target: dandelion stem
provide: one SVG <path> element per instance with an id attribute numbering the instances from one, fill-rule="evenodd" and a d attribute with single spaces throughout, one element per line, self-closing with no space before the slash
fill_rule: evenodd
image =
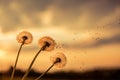
<path id="1" fill-rule="evenodd" d="M 32 66 L 40 52 L 46 48 L 46 45 L 42 47 L 37 53 L 33 59 L 29 67 L 26 72 L 22 78 L 22 80 L 26 80 L 25 79 L 28 75 L 30 71 Z"/>
<path id="2" fill-rule="evenodd" d="M 42 77 L 43 76 L 56 64 L 54 62 L 47 70 L 34 80 L 40 80 Z"/>
<path id="3" fill-rule="evenodd" d="M 19 49 L 18 52 L 17 56 L 14 67 L 13 68 L 12 74 L 10 80 L 13 80 L 15 72 L 15 71 L 17 64 L 19 56 L 21 50 L 23 45 L 24 45 L 25 39 L 24 40 Z"/>
<path id="4" fill-rule="evenodd" d="M 42 78 L 42 76 L 44 76 L 55 64 L 61 62 L 61 59 L 60 58 L 56 58 L 56 60 L 48 69 L 37 78 L 34 80 L 38 80 Z"/>

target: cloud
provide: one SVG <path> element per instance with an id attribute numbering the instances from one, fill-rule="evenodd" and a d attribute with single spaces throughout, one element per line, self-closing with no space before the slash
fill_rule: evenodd
<path id="1" fill-rule="evenodd" d="M 63 1 L 59 2 L 59 3 L 57 7 L 57 9 L 59 10 L 55 11 L 55 16 L 53 20 L 54 20 L 53 23 L 57 25 L 64 25 L 69 27 L 67 28 L 72 28 L 72 30 L 76 29 L 74 30 L 86 29 L 87 27 L 87 29 L 91 28 L 93 29 L 96 24 L 99 20 L 112 13 L 113 13 L 115 8 L 118 7 L 119 4 L 117 3 L 120 1 L 114 1 L 112 4 L 112 0 L 110 2 L 107 0 L 98 1 L 94 0 L 90 1 L 85 1 L 87 0 L 81 1 L 81 0 L 77 2 L 76 0 L 72 1 L 74 0 L 66 0 L 64 3 Z"/>
<path id="2" fill-rule="evenodd" d="M 12 0 L 14 1 L 7 0 L 9 1 L 0 0 L 0 24 L 2 28 L 2 30 L 3 32 L 12 31 L 19 27 L 20 27 L 24 28 L 26 25 L 27 29 L 29 27 L 38 26 L 38 22 L 40 24 L 41 22 L 39 18 L 38 19 L 36 15 L 34 15 L 38 12 L 41 12 L 47 8 L 52 1 L 48 0 L 44 1 L 46 0 L 25 0 L 27 1 L 22 0 L 18 1 L 20 0 Z"/>
<path id="3" fill-rule="evenodd" d="M 100 1 L 92 0 L 11 0 L 13 1 L 9 0 L 5 1 L 6 0 L 0 0 L 0 24 L 2 28 L 2 31 L 5 32 L 13 31 L 13 30 L 32 27 L 33 28 L 37 28 L 53 26 L 64 26 L 70 30 L 76 30 L 91 29 L 91 28 L 93 29 L 97 22 L 106 16 L 114 12 L 114 10 L 118 7 L 119 10 L 119 5 L 120 1 L 118 0 L 104 0 Z"/>
<path id="4" fill-rule="evenodd" d="M 64 47 L 67 48 L 77 48 L 75 49 L 80 48 L 93 48 L 98 47 L 103 45 L 106 46 L 108 44 L 117 44 L 115 43 L 120 44 L 120 34 L 117 34 L 113 36 L 108 38 L 104 38 L 100 39 L 101 38 L 96 38 L 96 41 L 94 40 L 86 42 L 83 42 L 71 44 L 65 44 Z"/>
<path id="5" fill-rule="evenodd" d="M 120 34 L 116 34 L 118 35 L 115 35 L 109 38 L 103 39 L 98 40 L 95 44 L 91 45 L 91 46 L 95 47 L 93 46 L 98 46 L 103 45 L 115 43 L 120 43 Z"/>

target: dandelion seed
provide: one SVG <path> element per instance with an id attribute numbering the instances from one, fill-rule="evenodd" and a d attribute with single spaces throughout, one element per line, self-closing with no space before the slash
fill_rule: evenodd
<path id="1" fill-rule="evenodd" d="M 39 39 L 38 43 L 41 49 L 42 48 L 44 49 L 42 50 L 49 51 L 53 50 L 56 44 L 54 40 L 51 38 L 47 36 L 44 37 L 40 39 Z"/>
<path id="2" fill-rule="evenodd" d="M 24 31 L 20 32 L 17 36 L 17 38 L 16 38 L 19 43 L 23 43 L 24 42 L 24 44 L 28 44 L 32 42 L 33 39 L 32 34 L 26 31 Z M 24 40 L 25 40 L 26 41 L 24 41 Z"/>

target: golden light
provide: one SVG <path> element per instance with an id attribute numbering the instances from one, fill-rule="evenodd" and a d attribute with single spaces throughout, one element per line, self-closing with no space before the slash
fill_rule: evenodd
<path id="1" fill-rule="evenodd" d="M 5 51 L 1 50 L 0 51 L 0 58 L 4 58 L 6 54 Z"/>

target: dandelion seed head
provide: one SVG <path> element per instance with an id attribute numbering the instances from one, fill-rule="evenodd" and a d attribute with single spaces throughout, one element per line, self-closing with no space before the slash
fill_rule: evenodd
<path id="1" fill-rule="evenodd" d="M 66 57 L 63 53 L 59 52 L 56 53 L 56 54 L 51 57 L 50 58 L 53 64 L 54 63 L 55 63 L 55 67 L 60 68 L 62 68 L 66 65 L 67 61 Z"/>
<path id="2" fill-rule="evenodd" d="M 17 36 L 16 39 L 19 43 L 23 43 L 24 42 L 24 44 L 28 44 L 32 42 L 33 38 L 31 33 L 26 31 L 24 31 L 20 32 Z M 26 41 L 24 41 L 24 40 L 25 40 Z"/>
<path id="3" fill-rule="evenodd" d="M 53 50 L 56 44 L 55 41 L 50 37 L 46 36 L 38 40 L 38 43 L 40 47 L 41 48 L 46 47 L 42 50 L 49 51 Z"/>

